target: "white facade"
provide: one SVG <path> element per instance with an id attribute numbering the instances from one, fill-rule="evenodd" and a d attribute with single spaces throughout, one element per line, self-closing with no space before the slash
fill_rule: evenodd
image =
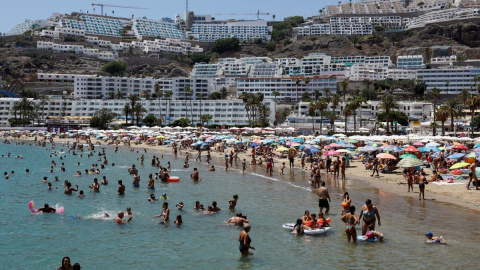
<path id="1" fill-rule="evenodd" d="M 257 21 L 244 21 L 205 23 L 193 23 L 191 30 L 191 35 L 200 41 L 213 42 L 219 39 L 236 37 L 241 41 L 245 41 L 257 39 L 261 39 L 268 42 L 271 38 L 270 32 L 273 30 L 272 27 L 268 26 L 266 21 L 259 20 Z"/>
<path id="2" fill-rule="evenodd" d="M 459 94 L 464 88 L 476 93 L 477 87 L 480 83 L 480 81 L 476 82 L 474 80 L 475 77 L 480 76 L 480 68 L 466 67 L 468 68 L 453 68 L 431 69 L 423 69 L 417 70 L 417 79 L 425 83 L 429 91 L 436 87 L 441 90 L 442 94 Z"/>
<path id="3" fill-rule="evenodd" d="M 27 31 L 32 31 L 37 29 L 46 28 L 44 27 L 49 28 L 53 26 L 55 26 L 55 22 L 48 20 L 25 20 L 25 22 L 17 24 L 17 25 L 7 33 L 6 32 L 6 36 L 18 35 L 22 35 Z"/>
<path id="4" fill-rule="evenodd" d="M 151 37 L 169 38 L 186 40 L 187 38 L 185 32 L 179 29 L 177 24 L 165 21 L 160 21 L 145 19 L 132 19 L 133 26 L 133 30 L 138 40 L 142 40 L 144 36 Z"/>
<path id="5" fill-rule="evenodd" d="M 142 115 L 145 116 L 151 114 L 157 117 L 162 116 L 165 120 L 169 115 L 169 119 L 163 122 L 168 124 L 183 117 L 193 119 L 193 124 L 200 123 L 199 118 L 201 114 L 209 114 L 213 117 L 208 124 L 231 125 L 245 125 L 249 124 L 243 101 L 238 99 L 230 100 L 197 100 L 192 102 L 190 108 L 190 102 L 175 100 L 168 101 L 164 99 L 162 101 L 158 100 L 140 100 L 139 103 L 148 111 Z M 123 116 L 122 110 L 126 104 L 130 104 L 128 100 L 87 100 L 51 99 L 45 102 L 45 109 L 44 114 L 39 110 L 40 119 L 52 117 L 64 117 L 63 124 L 74 124 L 78 121 L 67 119 L 69 118 L 92 117 L 99 109 L 108 109 L 115 113 L 119 116 Z M 13 106 L 21 100 L 17 98 L 0 98 L 0 126 L 9 126 L 8 119 L 14 117 L 12 110 Z M 262 103 L 270 108 L 269 122 L 272 126 L 275 118 L 275 103 L 271 100 L 266 100 Z M 35 100 L 39 105 L 41 101 Z"/>
<path id="6" fill-rule="evenodd" d="M 117 59 L 118 55 L 114 52 L 108 51 L 100 51 L 97 49 L 92 49 L 86 48 L 82 45 L 64 44 L 60 44 L 52 42 L 41 41 L 37 41 L 37 49 L 51 50 L 55 53 L 67 53 L 69 52 L 78 54 L 82 54 L 100 59 L 109 61 Z"/>
<path id="7" fill-rule="evenodd" d="M 309 85 L 304 83 L 304 77 L 299 77 L 302 81 L 298 86 L 296 83 L 297 78 L 293 77 L 283 78 L 237 78 L 237 96 L 240 96 L 243 92 L 250 93 L 263 93 L 265 99 L 276 99 L 272 92 L 276 91 L 280 93 L 276 100 L 295 101 L 300 100 L 303 93 L 306 92 L 312 93 L 317 90 L 323 93 L 325 89 L 329 89 L 331 93 L 335 93 L 337 88 L 337 80 L 342 80 L 344 77 L 330 76 L 315 76 L 310 79 Z"/>
<path id="8" fill-rule="evenodd" d="M 430 12 L 412 19 L 407 25 L 408 29 L 419 28 L 423 28 L 426 24 L 431 23 L 435 23 L 447 21 L 466 19 L 472 18 L 476 18 L 480 17 L 480 13 L 479 8 L 451 8 L 453 9 L 448 9 Z"/>
<path id="9" fill-rule="evenodd" d="M 393 69 L 389 68 L 387 72 L 387 78 L 391 80 L 412 80 L 416 79 L 417 72 L 416 70 L 398 69 Z"/>
<path id="10" fill-rule="evenodd" d="M 349 80 L 356 81 L 370 80 L 375 81 L 383 80 L 387 78 L 388 74 L 388 66 L 384 66 L 380 64 L 360 63 L 362 64 L 358 64 L 352 65 L 349 69 L 348 76 Z"/>
<path id="11" fill-rule="evenodd" d="M 450 55 L 452 56 L 439 57 L 435 57 L 431 59 L 431 64 L 445 64 L 449 65 L 455 63 L 457 58 L 456 55 Z"/>
<path id="12" fill-rule="evenodd" d="M 398 56 L 397 59 L 397 68 L 414 69 L 420 69 L 425 68 L 425 65 L 423 61 L 423 56 L 421 55 L 409 55 L 405 56 Z"/>

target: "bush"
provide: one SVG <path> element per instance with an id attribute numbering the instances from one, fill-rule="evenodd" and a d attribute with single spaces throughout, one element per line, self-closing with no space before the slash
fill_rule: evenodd
<path id="1" fill-rule="evenodd" d="M 224 39 L 219 39 L 215 41 L 213 46 L 211 50 L 212 50 L 212 52 L 222 53 L 226 51 L 234 51 L 239 49 L 240 45 L 239 39 L 235 38 L 228 38 Z"/>
<path id="2" fill-rule="evenodd" d="M 276 43 L 274 42 L 268 42 L 266 45 L 267 50 L 272 51 L 274 51 L 276 48 Z"/>
<path id="3" fill-rule="evenodd" d="M 102 71 L 104 71 L 110 73 L 111 75 L 115 75 L 122 72 L 127 69 L 127 65 L 125 62 L 121 61 L 112 61 L 107 63 L 102 67 Z"/>
<path id="4" fill-rule="evenodd" d="M 64 36 L 64 41 L 67 42 L 76 42 L 77 41 L 74 37 L 66 36 L 65 38 Z"/>
<path id="5" fill-rule="evenodd" d="M 208 63 L 210 62 L 210 56 L 204 53 L 193 53 L 190 57 L 190 58 L 193 63 L 193 64 L 198 63 L 203 63 L 201 62 Z"/>

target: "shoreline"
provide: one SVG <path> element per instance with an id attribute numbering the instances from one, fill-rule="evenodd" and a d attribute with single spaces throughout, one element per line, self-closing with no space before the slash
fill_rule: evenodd
<path id="1" fill-rule="evenodd" d="M 411 197 L 415 200 L 418 200 L 418 186 L 414 185 L 414 193 L 406 193 L 407 185 L 402 184 L 403 176 L 396 173 L 380 174 L 380 177 L 369 177 L 371 171 L 365 170 L 362 163 L 356 160 L 351 160 L 351 166 L 346 168 L 346 182 L 353 181 L 362 181 L 368 183 L 370 187 L 378 190 L 407 198 Z M 480 196 L 475 192 L 480 192 L 474 189 L 466 190 L 465 184 L 467 180 L 457 180 L 463 184 L 447 185 L 439 185 L 432 183 L 426 186 L 425 191 L 426 201 L 430 201 L 443 203 L 448 207 L 454 206 L 463 208 L 471 211 L 480 212 L 480 207 L 474 204 L 480 204 Z M 288 159 L 279 159 L 275 158 L 274 176 L 268 176 L 260 171 L 265 169 L 265 164 L 261 165 L 256 165 L 256 174 L 264 174 L 264 176 L 273 178 L 279 181 L 290 181 L 289 177 Z M 132 144 L 130 148 L 142 148 L 155 151 L 163 155 L 174 157 L 169 145 L 162 145 L 164 146 L 140 144 L 138 145 Z M 209 165 L 204 161 L 199 162 L 202 166 L 205 165 L 207 169 L 213 164 L 217 168 L 224 168 L 224 153 L 211 151 L 211 164 Z M 190 159 L 192 170 L 196 162 L 192 160 L 197 152 L 193 150 L 179 150 L 176 158 L 184 158 L 187 151 L 192 155 Z M 246 159 L 247 163 L 247 173 L 252 170 L 249 170 L 251 157 L 247 156 L 247 153 L 238 153 L 239 161 L 238 168 L 232 167 L 236 170 L 241 170 L 241 160 Z M 279 177 L 278 172 L 279 164 L 284 162 L 287 166 L 285 169 L 285 178 Z M 34 137 L 25 137 L 21 138 L 7 138 L 12 142 L 18 141 L 33 142 Z M 296 158 L 293 170 L 300 173 L 302 172 L 300 163 L 300 159 Z M 55 138 L 54 143 L 66 143 L 76 141 L 73 139 L 65 139 Z M 115 147 L 115 145 L 108 145 L 101 141 L 102 145 L 95 147 Z M 202 151 L 202 156 L 205 161 L 206 155 L 206 151 Z M 118 147 L 128 148 L 120 143 Z M 426 169 L 427 173 L 431 174 L 431 169 Z M 310 163 L 306 163 L 304 167 L 309 167 Z M 98 140 L 91 140 L 94 145 Z M 326 173 L 322 171 L 322 177 Z M 309 188 L 309 184 L 304 186 Z M 309 170 L 304 171 L 309 173 Z"/>

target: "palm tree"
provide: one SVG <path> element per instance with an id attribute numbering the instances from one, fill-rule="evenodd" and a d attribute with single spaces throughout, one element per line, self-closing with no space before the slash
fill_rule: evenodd
<path id="1" fill-rule="evenodd" d="M 297 78 L 295 82 L 296 86 L 296 97 L 295 101 L 298 102 L 298 88 L 301 83 L 301 79 Z"/>
<path id="2" fill-rule="evenodd" d="M 251 123 L 250 105 L 250 98 L 251 94 L 246 92 L 242 92 L 239 96 L 240 100 L 241 98 L 244 104 L 245 110 L 245 111 L 247 115 L 248 122 Z"/>
<path id="3" fill-rule="evenodd" d="M 384 96 L 379 106 L 380 109 L 384 109 L 386 113 L 386 120 L 387 122 L 386 131 L 388 135 L 390 132 L 390 125 L 389 127 L 390 121 L 390 112 L 398 108 L 398 104 L 393 96 L 394 95 L 389 94 L 385 96 Z"/>
<path id="4" fill-rule="evenodd" d="M 154 92 L 157 98 L 159 98 L 159 112 L 160 126 L 163 121 L 162 120 L 162 99 L 164 95 L 163 91 L 161 89 L 160 85 L 157 83 L 155 83 L 154 88 Z"/>
<path id="5" fill-rule="evenodd" d="M 340 84 L 342 88 L 343 97 L 343 101 L 345 104 L 346 100 L 346 96 L 347 88 L 349 84 L 349 82 L 348 78 L 345 78 Z"/>
<path id="6" fill-rule="evenodd" d="M 333 94 L 331 98 L 332 108 L 335 114 L 336 111 L 336 107 L 339 105 L 341 98 L 342 97 L 338 94 Z"/>
<path id="7" fill-rule="evenodd" d="M 199 106 L 200 104 L 199 109 L 199 121 L 201 121 L 200 116 L 201 118 L 202 112 L 202 101 L 204 97 L 205 99 L 205 95 L 201 93 L 196 96 L 198 97 L 200 101 Z"/>
<path id="8" fill-rule="evenodd" d="M 354 119 L 354 132 L 356 132 L 356 110 L 360 108 L 361 108 L 362 104 L 367 102 L 366 101 L 365 98 L 360 96 L 355 96 L 349 99 L 352 108 Z M 361 120 L 361 111 L 360 113 L 360 122 Z"/>
<path id="9" fill-rule="evenodd" d="M 466 106 L 466 102 L 470 94 L 468 89 L 462 89 L 460 93 L 461 99 L 462 97 L 463 105 L 465 108 Z"/>
<path id="10" fill-rule="evenodd" d="M 118 99 L 123 99 L 123 93 L 119 90 L 118 89 L 116 95 L 115 93 L 115 98 Z"/>
<path id="11" fill-rule="evenodd" d="M 135 112 L 135 110 L 137 103 L 140 99 L 136 94 L 133 94 L 128 97 L 128 98 L 130 102 L 130 112 L 132 112 L 132 115 L 133 117 L 133 112 Z M 132 120 L 131 123 L 133 124 L 134 119 L 133 118 L 132 116 Z"/>
<path id="12" fill-rule="evenodd" d="M 324 133 L 323 132 L 323 115 L 324 111 L 328 108 L 328 104 L 325 99 L 326 98 L 320 98 L 316 103 L 316 107 L 320 112 L 321 117 L 320 126 L 320 134 Z"/>
<path id="13" fill-rule="evenodd" d="M 325 99 L 327 103 L 330 103 L 331 99 L 330 90 L 329 88 L 324 88 L 323 90 L 325 94 Z"/>
<path id="14" fill-rule="evenodd" d="M 134 113 L 136 117 L 136 123 L 137 127 L 139 125 L 139 121 L 143 113 L 147 112 L 147 110 L 139 103 L 138 102 L 132 110 Z"/>
<path id="15" fill-rule="evenodd" d="M 173 95 L 173 91 L 171 90 L 167 90 L 164 95 L 168 102 L 168 111 L 169 123 L 170 125 L 170 121 L 171 105 L 170 107 L 171 98 Z"/>
<path id="16" fill-rule="evenodd" d="M 449 89 L 450 81 L 446 81 L 445 84 L 445 85 L 447 89 L 447 93 L 449 93 Z"/>
<path id="17" fill-rule="evenodd" d="M 314 99 L 316 101 L 318 101 L 321 95 L 320 91 L 317 89 L 315 89 L 313 93 Z"/>
<path id="18" fill-rule="evenodd" d="M 49 101 L 49 97 L 47 95 L 43 94 L 40 97 L 42 108 L 42 112 L 43 120 L 45 120 L 45 112 L 44 114 L 45 105 L 46 101 Z"/>
<path id="19" fill-rule="evenodd" d="M 448 119 L 449 115 L 449 111 L 448 108 L 443 105 L 436 111 L 436 116 L 435 114 L 436 119 L 440 121 L 441 123 L 442 132 L 442 136 L 445 136 L 445 123 Z"/>
<path id="20" fill-rule="evenodd" d="M 431 96 L 432 94 L 433 104 L 433 120 L 435 123 L 436 119 L 436 114 L 437 100 L 441 92 L 441 90 L 435 87 L 430 91 Z M 434 125 L 432 128 L 433 132 L 433 136 L 437 135 L 436 134 L 436 128 Z"/>
<path id="21" fill-rule="evenodd" d="M 204 121 L 205 122 L 207 122 L 207 125 L 205 126 L 208 126 L 209 121 L 213 118 L 212 115 L 208 114 L 204 115 L 201 115 L 200 118 L 203 126 Z"/>
<path id="22" fill-rule="evenodd" d="M 444 106 L 448 108 L 450 119 L 451 117 L 451 129 L 454 133 L 454 136 L 456 136 L 456 132 L 454 128 L 454 118 L 459 117 L 462 115 L 462 110 L 460 107 L 460 101 L 456 98 L 450 98 L 449 100 L 448 98 L 444 104 Z"/>
<path id="23" fill-rule="evenodd" d="M 220 89 L 220 92 L 222 99 L 226 99 L 228 92 L 227 88 L 223 87 Z"/>
<path id="24" fill-rule="evenodd" d="M 473 131 L 474 127 L 473 126 L 475 110 L 479 108 L 480 106 L 480 97 L 477 95 L 471 94 L 467 99 L 467 107 L 469 108 L 471 116 L 471 120 L 470 124 L 471 130 L 471 136 L 473 139 Z"/>
<path id="25" fill-rule="evenodd" d="M 273 94 L 275 103 L 276 103 L 276 99 L 278 95 L 279 97 L 280 93 L 277 91 L 273 91 L 272 94 Z"/>
<path id="26" fill-rule="evenodd" d="M 125 116 L 126 123 L 124 124 L 128 124 L 128 117 L 130 113 L 131 110 L 130 105 L 129 103 L 126 103 L 123 108 L 122 111 L 122 112 Z"/>
<path id="27" fill-rule="evenodd" d="M 308 86 L 310 82 L 310 78 L 308 77 L 306 77 L 304 81 L 305 88 L 305 92 L 308 92 Z"/>
<path id="28" fill-rule="evenodd" d="M 184 90 L 185 92 L 189 97 L 190 102 L 190 106 L 191 114 L 190 112 L 191 120 L 192 125 L 193 123 L 193 112 L 192 101 L 194 92 L 193 91 L 189 86 L 185 86 Z M 187 114 L 186 117 L 188 120 Z"/>
<path id="29" fill-rule="evenodd" d="M 345 133 L 347 136 L 347 128 L 348 116 L 350 116 L 351 115 L 353 111 L 353 107 L 351 103 L 346 103 L 344 109 L 343 108 L 342 112 L 344 116 L 345 128 Z"/>
<path id="30" fill-rule="evenodd" d="M 314 102 L 310 102 L 309 107 L 309 114 L 312 118 L 312 134 L 315 134 L 315 123 L 314 118 L 316 115 L 316 111 L 317 107 L 316 106 L 316 102 L 312 101 Z"/>
<path id="31" fill-rule="evenodd" d="M 327 119 L 328 119 L 330 124 L 330 130 L 331 128 L 332 132 L 335 132 L 335 125 L 334 127 L 335 120 L 337 120 L 339 118 L 337 113 L 330 111 L 326 111 L 324 114 Z"/>

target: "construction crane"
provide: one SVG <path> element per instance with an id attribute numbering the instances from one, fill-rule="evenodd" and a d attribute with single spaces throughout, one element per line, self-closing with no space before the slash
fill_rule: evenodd
<path id="1" fill-rule="evenodd" d="M 270 15 L 270 13 L 261 13 L 259 9 L 257 12 L 258 13 L 249 13 L 239 14 L 235 13 L 223 14 L 212 14 L 215 15 L 253 15 L 257 16 L 257 20 L 259 20 L 261 15 Z"/>
<path id="2" fill-rule="evenodd" d="M 114 7 L 119 8 L 136 9 L 148 9 L 150 8 L 138 7 L 123 6 L 117 5 L 113 5 L 98 3 L 93 3 L 90 5 L 95 6 L 100 6 L 101 8 L 101 15 L 104 15 L 103 11 L 103 7 Z"/>

